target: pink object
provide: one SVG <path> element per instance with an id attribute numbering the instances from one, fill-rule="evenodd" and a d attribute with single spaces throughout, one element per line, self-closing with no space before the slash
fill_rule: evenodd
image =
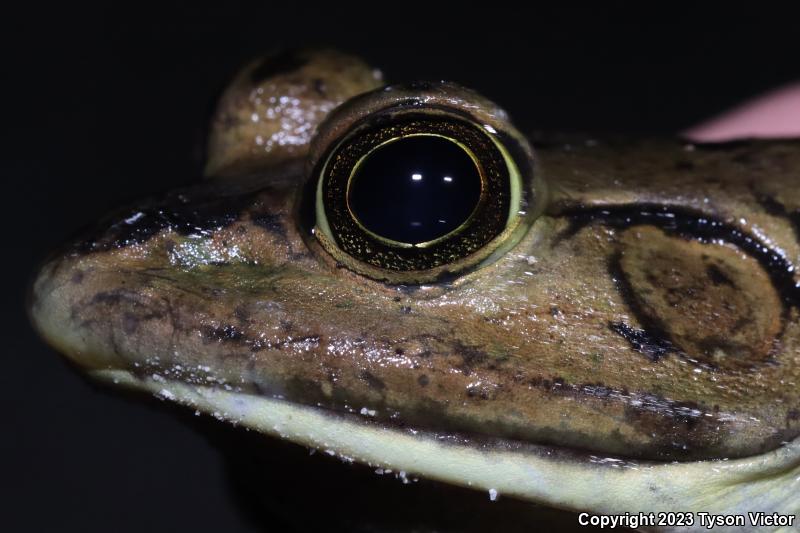
<path id="1" fill-rule="evenodd" d="M 683 135 L 692 140 L 701 141 L 722 141 L 739 138 L 758 137 L 800 137 L 800 82 L 770 91 L 708 121 L 684 131 Z"/>

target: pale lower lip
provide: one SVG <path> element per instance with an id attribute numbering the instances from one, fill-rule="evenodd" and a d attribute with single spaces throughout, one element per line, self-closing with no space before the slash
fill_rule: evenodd
<path id="1" fill-rule="evenodd" d="M 721 514 L 745 514 L 749 511 L 762 510 L 769 513 L 797 514 L 800 510 L 797 486 L 800 482 L 800 437 L 780 448 L 758 456 L 734 460 L 710 460 L 680 463 L 624 462 L 587 455 L 571 457 L 544 446 L 527 446 L 522 449 L 474 446 L 446 441 L 434 434 L 384 426 L 364 418 L 340 415 L 282 400 L 229 391 L 220 388 L 138 377 L 123 370 L 95 370 L 90 373 L 97 379 L 151 392 L 161 399 L 173 401 L 222 420 L 329 453 L 343 459 L 485 491 L 490 496 L 510 496 L 561 508 L 610 514 L 688 511 Z"/>

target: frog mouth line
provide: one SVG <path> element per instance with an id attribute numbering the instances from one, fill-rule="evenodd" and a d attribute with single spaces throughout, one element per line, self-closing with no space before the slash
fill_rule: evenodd
<path id="1" fill-rule="evenodd" d="M 415 475 L 488 492 L 492 498 L 499 494 L 570 510 L 590 509 L 601 513 L 695 511 L 730 514 L 757 511 L 798 514 L 800 506 L 793 496 L 800 485 L 800 438 L 772 451 L 756 456 L 733 460 L 706 460 L 690 462 L 635 462 L 546 446 L 499 440 L 491 445 L 452 435 L 440 435 L 388 425 L 282 400 L 168 380 L 142 378 L 123 370 L 96 370 L 91 372 L 96 379 L 154 393 L 156 397 L 190 407 L 219 419 L 328 453 L 344 460 Z"/>

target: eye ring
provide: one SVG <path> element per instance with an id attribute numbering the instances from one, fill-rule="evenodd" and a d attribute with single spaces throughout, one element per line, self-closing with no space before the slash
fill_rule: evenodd
<path id="1" fill-rule="evenodd" d="M 318 186 L 318 221 L 325 220 L 327 227 L 325 233 L 333 236 L 337 246 L 348 255 L 371 266 L 392 271 L 423 271 L 453 263 L 478 251 L 505 230 L 511 217 L 512 189 L 508 166 L 498 145 L 477 126 L 467 121 L 448 114 L 410 113 L 394 118 L 390 124 L 381 124 L 357 129 L 335 147 L 322 171 Z M 458 145 L 475 162 L 481 182 L 480 198 L 468 218 L 454 230 L 434 239 L 416 243 L 402 242 L 384 237 L 366 228 L 353 211 L 350 199 L 350 188 L 361 164 L 377 150 L 388 144 L 422 136 L 443 138 Z"/>

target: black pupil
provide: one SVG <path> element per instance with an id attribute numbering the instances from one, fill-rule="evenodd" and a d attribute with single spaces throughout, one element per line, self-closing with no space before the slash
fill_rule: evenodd
<path id="1" fill-rule="evenodd" d="M 381 237 L 405 243 L 420 243 L 432 240 L 452 232 L 467 220 L 479 201 L 481 189 L 481 179 L 478 168 L 466 151 L 453 142 L 441 137 L 425 135 L 403 138 L 377 148 L 365 158 L 350 181 L 348 201 L 352 212 L 365 228 Z"/>

